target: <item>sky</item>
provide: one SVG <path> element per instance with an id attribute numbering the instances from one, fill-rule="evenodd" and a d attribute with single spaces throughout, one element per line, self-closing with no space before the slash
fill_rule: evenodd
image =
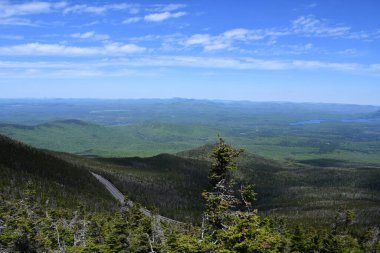
<path id="1" fill-rule="evenodd" d="M 0 98 L 168 98 L 175 97 L 207 99 L 343 103 L 380 105 L 380 0 L 316 0 L 269 0 L 263 1 L 253 0 L 129 1 L 14 1 L 0 0 Z"/>

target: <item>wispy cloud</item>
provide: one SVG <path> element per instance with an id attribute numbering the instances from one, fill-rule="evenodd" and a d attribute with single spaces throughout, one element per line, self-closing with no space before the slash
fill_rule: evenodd
<path id="1" fill-rule="evenodd" d="M 19 26 L 26 26 L 35 27 L 39 26 L 39 24 L 30 20 L 31 19 L 19 18 L 0 18 L 0 25 L 4 25 Z"/>
<path id="2" fill-rule="evenodd" d="M 90 32 L 81 33 L 77 33 L 71 34 L 72 39 L 73 38 L 84 39 L 101 40 L 107 40 L 111 37 L 109 35 L 105 34 L 98 34 L 93 31 L 88 31 Z"/>
<path id="3" fill-rule="evenodd" d="M 152 12 L 169 12 L 176 11 L 180 9 L 186 8 L 188 6 L 185 4 L 155 4 L 157 5 L 149 6 L 146 9 L 146 10 Z"/>
<path id="4" fill-rule="evenodd" d="M 36 1 L 18 4 L 13 4 L 7 1 L 0 1 L 0 18 L 5 18 L 17 16 L 31 15 L 44 13 L 48 13 L 56 10 L 61 9 L 67 6 L 67 2 L 50 2 Z"/>
<path id="5" fill-rule="evenodd" d="M 323 37 L 340 37 L 349 35 L 351 32 L 351 27 L 347 26 L 339 25 L 332 25 L 325 21 L 317 18 L 311 15 L 307 16 L 301 16 L 296 19 L 292 21 L 292 31 L 296 33 L 303 34 L 308 36 Z"/>
<path id="6" fill-rule="evenodd" d="M 187 15 L 187 12 L 178 10 L 188 7 L 184 4 L 153 4 L 143 5 L 139 3 L 121 3 L 97 5 L 91 4 L 74 4 L 64 1 L 55 2 L 43 1 L 33 1 L 21 3 L 13 3 L 9 1 L 0 0 L 0 25 L 34 26 L 39 25 L 29 17 L 29 16 L 40 14 L 47 14 L 55 12 L 61 13 L 66 15 L 71 14 L 80 14 L 84 13 L 96 15 L 104 15 L 110 12 L 115 11 L 126 12 L 135 15 L 141 12 L 145 14 L 125 19 L 122 23 L 125 24 L 132 24 L 143 20 L 149 22 L 161 22 L 168 19 L 178 18 Z"/>
<path id="7" fill-rule="evenodd" d="M 21 16 L 26 16 L 49 13 L 63 9 L 68 4 L 65 2 L 50 2 L 36 1 L 24 3 L 17 4 L 13 4 L 7 1 L 0 1 L 0 25 L 25 26 L 38 26 L 38 23 L 31 20 Z"/>
<path id="8" fill-rule="evenodd" d="M 135 14 L 139 12 L 140 8 L 138 4 L 132 4 L 120 3 L 122 4 L 117 4 L 97 5 L 99 6 L 93 5 L 81 4 L 73 5 L 66 7 L 63 12 L 66 14 L 71 13 L 83 13 L 100 14 L 104 14 L 105 12 L 112 11 L 127 11 L 130 13 Z"/>
<path id="9" fill-rule="evenodd" d="M 142 18 L 140 17 L 131 17 L 126 19 L 121 23 L 124 24 L 131 24 L 136 23 L 142 20 Z"/>
<path id="10" fill-rule="evenodd" d="M 200 46 L 206 51 L 227 50 L 238 49 L 237 44 L 240 43 L 251 43 L 264 40 L 267 41 L 266 45 L 268 46 L 275 43 L 278 38 L 287 36 L 310 37 L 328 37 L 346 39 L 372 40 L 380 36 L 379 33 L 363 31 L 353 31 L 350 26 L 331 24 L 324 20 L 316 18 L 315 16 L 310 15 L 308 16 L 301 16 L 291 22 L 289 26 L 281 28 L 275 27 L 271 28 L 255 29 L 238 28 L 225 31 L 225 32 L 215 35 L 206 33 L 204 34 L 195 34 L 190 36 L 182 41 L 181 44 L 188 47 L 193 46 Z"/>
<path id="11" fill-rule="evenodd" d="M 124 68 L 175 67 L 173 68 L 182 67 L 212 69 L 254 70 L 278 71 L 287 70 L 307 70 L 314 71 L 318 70 L 331 71 L 341 71 L 353 74 L 380 74 L 380 64 L 362 64 L 347 62 L 343 63 L 339 62 L 296 60 L 270 60 L 247 57 L 205 57 L 183 56 L 156 56 L 154 57 L 137 57 L 106 59 L 93 61 L 71 62 L 44 62 L 40 61 L 36 62 L 0 61 L 0 68 L 15 69 L 28 69 L 32 68 L 37 69 L 92 69 L 96 70 L 113 68 L 117 69 Z"/>
<path id="12" fill-rule="evenodd" d="M 140 12 L 146 12 L 155 14 L 158 13 L 165 13 L 167 12 L 173 15 L 176 15 L 176 13 L 171 13 L 173 12 L 186 7 L 188 5 L 182 4 L 162 4 L 148 5 L 144 5 L 137 3 L 121 3 L 117 4 L 93 5 L 86 4 L 82 4 L 68 5 L 64 8 L 63 12 L 67 14 L 68 13 L 84 13 L 99 14 L 103 14 L 109 11 L 126 11 L 132 14 L 136 14 Z"/>
<path id="13" fill-rule="evenodd" d="M 124 3 L 114 4 L 98 5 L 78 4 L 74 4 L 74 5 L 64 1 L 55 2 L 41 1 L 32 1 L 24 3 L 15 4 L 8 1 L 0 1 L 0 18 L 5 18 L 30 15 L 50 13 L 56 11 L 61 11 L 65 14 L 72 13 L 80 13 L 103 14 L 109 11 L 127 11 L 132 14 L 135 14 L 139 12 L 141 8 L 139 4 L 130 4 Z"/>
<path id="14" fill-rule="evenodd" d="M 262 40 L 265 38 L 272 36 L 280 36 L 284 34 L 284 32 L 277 31 L 271 30 L 252 30 L 240 28 L 232 29 L 218 35 L 214 36 L 207 34 L 197 34 L 193 35 L 184 41 L 183 44 L 187 46 L 192 46 L 196 45 L 201 46 L 207 51 L 210 51 L 224 49 L 232 49 L 235 42 L 246 42 Z"/>
<path id="15" fill-rule="evenodd" d="M 192 67 L 196 68 L 225 69 L 256 70 L 285 70 L 289 69 L 310 70 L 327 70 L 331 71 L 335 70 L 344 71 L 361 71 L 370 69 L 370 65 L 362 65 L 354 63 L 340 63 L 316 61 L 292 60 L 268 60 L 246 57 L 237 57 L 233 58 L 221 57 L 201 57 L 179 56 L 164 56 L 166 57 L 150 58 L 144 58 L 136 62 L 129 62 L 133 65 L 149 66 Z M 122 60 L 120 64 L 124 64 Z"/>
<path id="16" fill-rule="evenodd" d="M 169 10 L 171 11 L 156 12 L 150 13 L 143 16 L 136 16 L 128 18 L 122 21 L 122 24 L 131 24 L 136 23 L 141 21 L 150 22 L 156 22 L 154 23 L 162 22 L 169 19 L 179 18 L 184 16 L 188 13 L 183 11 L 176 12 L 172 12 L 172 10 L 175 10 L 179 8 L 182 8 L 186 5 L 167 5 L 165 6 L 156 7 L 153 9 L 158 10 L 156 9 L 163 10 Z"/>
<path id="17" fill-rule="evenodd" d="M 274 41 L 268 41 L 268 43 L 264 43 L 261 47 L 257 46 L 252 49 L 241 49 L 237 50 L 242 54 L 247 55 L 255 55 L 256 57 L 260 56 L 261 57 L 265 56 L 278 57 L 288 57 L 292 56 L 292 57 L 304 55 L 309 55 L 315 53 L 319 55 L 322 54 L 326 54 L 327 52 L 319 48 L 315 48 L 314 44 L 312 43 L 285 44 L 277 43 Z"/>
<path id="18" fill-rule="evenodd" d="M 168 19 L 174 18 L 178 18 L 186 15 L 188 13 L 184 12 L 171 12 L 165 11 L 167 12 L 155 13 L 149 14 L 144 16 L 144 20 L 150 22 L 161 22 Z"/>
<path id="19" fill-rule="evenodd" d="M 21 56 L 33 55 L 40 56 L 44 55 L 49 56 L 90 56 L 113 55 L 122 55 L 134 53 L 140 53 L 146 50 L 144 47 L 141 47 L 134 44 L 127 44 L 113 43 L 107 44 L 101 47 L 83 47 L 69 46 L 58 44 L 51 44 L 31 43 L 19 45 L 0 47 L 0 55 Z"/>

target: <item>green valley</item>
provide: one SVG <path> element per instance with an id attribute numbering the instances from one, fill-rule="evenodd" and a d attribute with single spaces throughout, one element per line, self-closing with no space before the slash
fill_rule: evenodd
<path id="1" fill-rule="evenodd" d="M 367 106 L 323 104 L 261 103 L 174 99 L 170 100 L 8 100 L 0 100 L 0 132 L 36 147 L 85 155 L 92 155 L 104 157 L 151 156 L 163 153 L 173 153 L 198 147 L 214 141 L 217 134 L 225 136 L 233 145 L 244 148 L 252 153 L 278 160 L 292 160 L 310 163 L 329 161 L 344 163 L 380 165 L 380 119 L 375 115 L 379 107 Z"/>
<path id="2" fill-rule="evenodd" d="M 313 248 L 318 252 L 326 248 L 355 249 L 360 252 L 377 247 L 380 212 L 379 120 L 376 107 L 340 105 L 291 104 L 178 100 L 165 100 L 123 101 L 119 104 L 111 101 L 18 101 L 1 101 L 0 146 L 0 204 L 0 251 L 40 252 L 47 249 L 68 252 L 118 252 L 123 248 L 133 252 L 146 252 L 152 249 L 157 252 L 220 252 L 224 249 L 238 247 L 232 239 L 234 229 L 245 229 L 251 233 L 243 236 L 247 248 L 254 247 L 265 253 L 265 246 L 253 244 L 258 231 L 262 231 L 259 241 L 268 243 L 273 252 L 307 252 Z M 226 192 L 210 181 L 210 168 L 215 168 L 215 160 L 226 156 L 227 162 L 224 166 L 226 180 L 231 180 L 231 188 Z M 135 203 L 134 207 L 118 203 L 101 183 L 90 172 L 96 173 L 107 179 L 130 200 Z M 166 217 L 182 222 L 180 226 L 157 220 L 156 216 L 148 216 L 139 210 L 140 206 Z M 234 149 L 223 141 L 216 143 L 218 133 L 234 146 L 245 150 L 233 164 L 228 155 L 234 156 Z M 214 216 L 229 224 L 227 229 L 222 229 L 210 218 Z M 243 189 L 245 194 L 252 197 L 252 201 L 240 200 Z M 233 199 L 222 199 L 234 191 Z M 219 241 L 218 246 L 212 246 L 211 240 Z M 199 239 L 200 233 L 205 235 L 204 241 Z M 62 112 L 55 115 L 52 110 Z M 261 228 L 256 230 L 251 225 Z"/>

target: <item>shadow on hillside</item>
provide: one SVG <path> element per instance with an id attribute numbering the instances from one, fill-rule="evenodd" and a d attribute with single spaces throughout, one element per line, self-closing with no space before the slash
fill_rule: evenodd
<path id="1" fill-rule="evenodd" d="M 298 160 L 297 162 L 304 164 L 315 166 L 324 167 L 338 167 L 342 166 L 347 163 L 343 160 L 333 159 L 309 159 L 307 160 Z"/>

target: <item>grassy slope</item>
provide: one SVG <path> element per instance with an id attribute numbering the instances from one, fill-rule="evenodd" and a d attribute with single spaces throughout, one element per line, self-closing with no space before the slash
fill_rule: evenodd
<path id="1" fill-rule="evenodd" d="M 207 136 L 213 136 L 212 131 L 202 126 L 185 125 L 181 126 L 149 122 L 134 126 L 103 126 L 76 120 L 64 120 L 32 126 L 13 125 L 5 124 L 0 125 L 0 132 L 11 137 L 39 148 L 85 155 L 96 155 L 113 157 L 118 156 L 122 157 L 135 155 L 144 156 L 150 156 L 164 152 L 170 153 L 174 153 L 180 150 L 193 148 L 201 145 L 207 140 Z"/>
<path id="2" fill-rule="evenodd" d="M 8 125 L 4 124 L 0 125 L 0 132 L 36 147 L 85 155 L 95 155 L 108 157 L 151 156 L 163 153 L 175 153 L 181 150 L 191 149 L 215 140 L 215 136 L 219 133 L 226 137 L 233 145 L 244 148 L 253 153 L 279 160 L 291 159 L 309 162 L 309 160 L 328 159 L 339 160 L 348 163 L 380 165 L 380 140 L 379 123 L 375 122 L 369 123 L 337 123 L 331 122 L 318 125 L 288 126 L 281 118 L 274 121 L 272 115 L 266 124 L 258 122 L 256 126 L 241 120 L 233 124 L 228 119 L 222 123 L 212 126 L 211 122 L 203 124 L 188 124 L 149 122 L 138 123 L 125 126 L 105 126 L 74 120 L 57 121 L 34 126 Z"/>

